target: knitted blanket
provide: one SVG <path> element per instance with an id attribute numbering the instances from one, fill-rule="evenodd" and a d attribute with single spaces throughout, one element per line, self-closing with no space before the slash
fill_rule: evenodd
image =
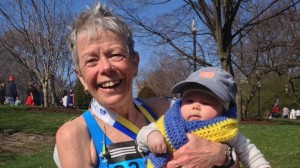
<path id="1" fill-rule="evenodd" d="M 178 99 L 173 105 L 164 115 L 157 120 L 156 125 L 157 127 L 164 136 L 166 140 L 168 151 L 166 154 L 156 155 L 155 157 L 151 152 L 148 156 L 147 168 L 161 168 L 166 164 L 171 153 L 178 149 L 189 141 L 187 137 L 185 133 L 192 133 L 197 135 L 208 140 L 216 142 L 224 142 L 228 141 L 233 138 L 237 135 L 237 119 L 236 107 L 231 106 L 227 112 L 221 116 L 215 118 L 210 120 L 202 121 L 191 121 L 185 122 L 182 116 L 180 111 L 181 103 L 181 99 Z"/>

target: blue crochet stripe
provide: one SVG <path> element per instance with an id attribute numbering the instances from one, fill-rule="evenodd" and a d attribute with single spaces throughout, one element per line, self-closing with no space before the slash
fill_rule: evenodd
<path id="1" fill-rule="evenodd" d="M 182 117 L 180 108 L 181 106 L 181 100 L 177 100 L 169 110 L 165 113 L 164 122 L 164 126 L 166 131 L 166 135 L 170 141 L 171 146 L 176 150 L 188 142 L 188 139 L 186 135 L 185 122 L 183 117 Z"/>

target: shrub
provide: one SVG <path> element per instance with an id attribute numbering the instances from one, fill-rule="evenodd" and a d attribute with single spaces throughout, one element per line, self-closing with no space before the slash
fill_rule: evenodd
<path id="1" fill-rule="evenodd" d="M 146 98 L 157 97 L 157 96 L 153 90 L 149 87 L 145 87 L 143 88 L 142 88 L 138 95 L 138 98 Z"/>
<path id="2" fill-rule="evenodd" d="M 92 98 L 93 97 L 89 94 L 85 93 L 84 88 L 81 83 L 79 79 L 77 79 L 76 84 L 74 88 L 75 100 L 75 104 L 78 109 L 87 109 L 89 106 L 90 102 Z"/>

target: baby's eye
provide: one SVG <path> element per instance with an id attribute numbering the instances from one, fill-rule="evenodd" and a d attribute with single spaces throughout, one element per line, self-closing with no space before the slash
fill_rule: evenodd
<path id="1" fill-rule="evenodd" d="M 211 105 L 211 102 L 205 101 L 203 101 L 202 104 L 205 105 Z"/>
<path id="2" fill-rule="evenodd" d="M 202 101 L 202 104 L 204 105 L 213 106 L 215 103 L 215 101 L 209 100 L 206 100 Z"/>
<path id="3" fill-rule="evenodd" d="M 192 99 L 187 99 L 183 102 L 190 104 L 194 102 L 194 100 Z"/>

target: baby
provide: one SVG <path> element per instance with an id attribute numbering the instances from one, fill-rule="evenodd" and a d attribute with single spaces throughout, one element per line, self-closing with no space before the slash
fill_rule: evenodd
<path id="1" fill-rule="evenodd" d="M 266 168 L 270 167 L 269 162 L 267 162 L 259 150 L 245 137 L 237 132 L 237 115 L 235 107 L 236 103 L 235 99 L 237 88 L 234 78 L 227 72 L 221 69 L 214 67 L 205 67 L 193 73 L 185 80 L 175 85 L 172 89 L 172 94 L 181 94 L 181 99 L 177 100 L 167 112 L 156 122 L 142 128 L 137 137 L 137 142 L 139 149 L 146 153 L 152 151 L 148 156 L 148 160 L 147 167 L 152 167 L 159 168 L 165 165 L 171 153 L 189 141 L 185 133 L 193 133 L 211 141 L 222 142 L 228 151 L 226 162 L 228 162 L 225 167 L 231 167 L 234 162 L 231 155 L 232 148 L 234 148 L 240 160 L 245 167 Z M 176 162 L 175 167 L 183 167 Z"/>

